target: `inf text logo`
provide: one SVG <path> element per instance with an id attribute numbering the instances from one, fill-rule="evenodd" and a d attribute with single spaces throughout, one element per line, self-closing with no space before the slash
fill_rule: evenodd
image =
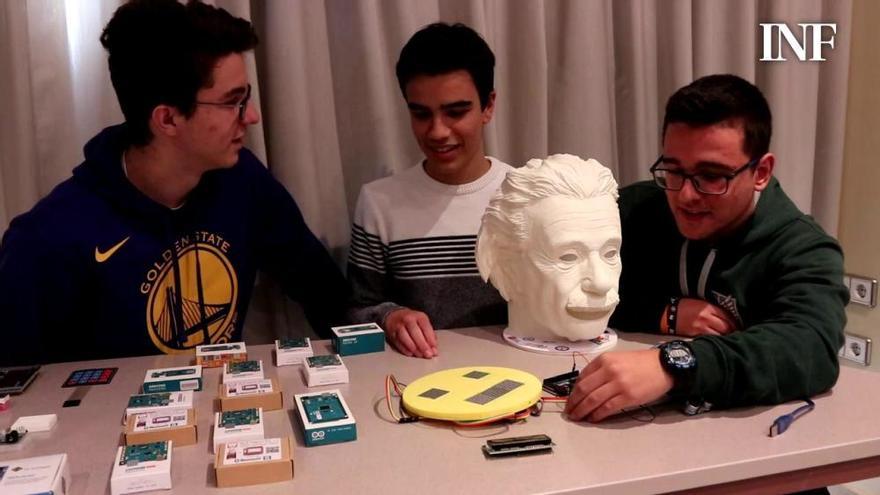
<path id="1" fill-rule="evenodd" d="M 834 50 L 834 41 L 837 30 L 837 23 L 799 23 L 801 38 L 797 37 L 787 24 L 781 23 L 760 23 L 762 34 L 762 56 L 759 61 L 787 61 L 783 53 L 783 39 L 799 61 L 825 61 L 822 50 L 825 44 L 831 49 Z"/>

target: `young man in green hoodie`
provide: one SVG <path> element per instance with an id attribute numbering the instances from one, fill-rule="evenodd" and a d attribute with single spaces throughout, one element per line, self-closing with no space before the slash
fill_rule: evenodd
<path id="1" fill-rule="evenodd" d="M 565 408 L 570 418 L 599 421 L 626 408 L 659 400 L 666 394 L 689 406 L 691 412 L 717 407 L 778 403 L 812 396 L 833 387 L 839 372 L 837 352 L 842 344 L 848 292 L 844 286 L 842 253 L 838 243 L 792 203 L 772 174 L 776 159 L 769 149 L 772 125 L 769 106 L 757 87 L 734 75 L 714 75 L 701 78 L 678 90 L 667 103 L 662 136 L 662 154 L 651 168 L 654 180 L 622 188 L 619 201 L 623 231 L 621 301 L 609 325 L 624 331 L 668 333 L 670 342 L 649 350 L 607 353 L 592 361 L 582 372 Z M 688 342 L 673 339 L 678 336 L 694 337 Z"/>

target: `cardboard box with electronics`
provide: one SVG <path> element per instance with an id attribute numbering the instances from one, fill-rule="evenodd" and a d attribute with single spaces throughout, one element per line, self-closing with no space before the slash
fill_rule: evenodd
<path id="1" fill-rule="evenodd" d="M 294 475 L 294 463 L 293 459 L 294 443 L 291 437 L 265 439 L 226 443 L 221 445 L 215 456 L 215 472 L 218 487 L 231 487 L 284 481 L 292 479 Z"/>

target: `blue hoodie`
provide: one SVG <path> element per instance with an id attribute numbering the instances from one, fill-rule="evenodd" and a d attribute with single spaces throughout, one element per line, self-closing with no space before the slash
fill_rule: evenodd
<path id="1" fill-rule="evenodd" d="M 183 206 L 174 211 L 147 198 L 126 179 L 120 160 L 126 146 L 124 125 L 107 128 L 85 145 L 85 161 L 32 210 L 13 219 L 0 245 L 0 312 L 3 316 L 0 365 L 64 361 L 192 351 L 196 345 L 242 340 L 242 328 L 258 269 L 275 278 L 289 297 L 302 303 L 311 326 L 322 336 L 328 336 L 329 325 L 342 320 L 351 289 L 322 244 L 307 227 L 294 200 L 249 150 L 243 149 L 234 167 L 206 172 Z"/>

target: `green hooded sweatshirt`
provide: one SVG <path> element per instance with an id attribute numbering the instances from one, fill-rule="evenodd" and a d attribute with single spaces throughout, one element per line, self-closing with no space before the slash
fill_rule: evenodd
<path id="1" fill-rule="evenodd" d="M 815 395 L 833 387 L 839 372 L 837 352 L 842 345 L 848 291 L 843 284 L 843 255 L 838 243 L 809 217 L 798 210 L 774 177 L 760 196 L 754 215 L 735 233 L 715 243 L 687 240 L 679 233 L 663 190 L 650 181 L 641 182 L 621 189 L 619 202 L 623 241 L 621 252 L 623 267 L 620 282 L 620 302 L 609 325 L 623 331 L 659 332 L 661 315 L 672 296 L 703 299 L 726 310 L 739 324 L 739 329 L 725 336 L 698 336 L 691 343 L 697 362 L 695 379 L 686 397 L 705 400 L 717 407 L 759 404 L 774 404 Z"/>

